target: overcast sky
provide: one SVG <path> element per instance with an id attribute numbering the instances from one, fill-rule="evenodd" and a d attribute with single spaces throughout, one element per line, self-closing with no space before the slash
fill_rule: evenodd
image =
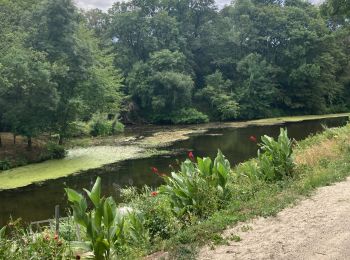
<path id="1" fill-rule="evenodd" d="M 103 10 L 107 10 L 108 8 L 112 6 L 113 2 L 115 2 L 118 0 L 75 0 L 77 4 L 80 8 L 89 9 L 94 8 L 98 8 Z M 228 4 L 232 1 L 230 0 L 216 0 L 219 7 L 221 7 L 225 5 L 226 4 Z M 309 0 L 312 2 L 317 3 L 322 2 L 322 0 Z"/>

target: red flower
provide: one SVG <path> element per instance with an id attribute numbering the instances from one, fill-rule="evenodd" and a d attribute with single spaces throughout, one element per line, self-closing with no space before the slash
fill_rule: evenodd
<path id="1" fill-rule="evenodd" d="M 188 156 L 190 160 L 194 160 L 194 155 L 192 151 L 191 150 L 188 154 Z"/>
<path id="2" fill-rule="evenodd" d="M 252 135 L 252 136 L 249 137 L 249 139 L 251 142 L 255 142 L 256 143 L 257 142 L 257 138 L 256 137 Z"/>
<path id="3" fill-rule="evenodd" d="M 155 167 L 151 167 L 152 172 L 155 174 L 159 174 L 159 172 L 157 168 Z"/>
<path id="4" fill-rule="evenodd" d="M 153 197 L 157 196 L 158 194 L 158 192 L 154 191 L 153 192 L 152 191 L 150 195 Z"/>
<path id="5" fill-rule="evenodd" d="M 44 237 L 45 240 L 49 241 L 50 239 L 50 235 L 48 234 L 47 233 Z"/>

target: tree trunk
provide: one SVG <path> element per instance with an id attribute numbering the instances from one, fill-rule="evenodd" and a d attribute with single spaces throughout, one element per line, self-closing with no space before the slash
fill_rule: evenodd
<path id="1" fill-rule="evenodd" d="M 32 139 L 33 138 L 29 137 L 28 136 L 27 145 L 28 150 L 31 150 L 32 148 Z"/>
<path id="2" fill-rule="evenodd" d="M 15 146 L 16 142 L 16 134 L 13 134 L 13 143 Z"/>
<path id="3" fill-rule="evenodd" d="M 59 142 L 58 143 L 59 145 L 63 145 L 63 137 L 61 134 L 59 137 Z"/>

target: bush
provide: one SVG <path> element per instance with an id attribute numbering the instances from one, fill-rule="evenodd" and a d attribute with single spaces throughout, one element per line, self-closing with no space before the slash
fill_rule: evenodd
<path id="1" fill-rule="evenodd" d="M 7 170 L 11 168 L 11 162 L 7 159 L 3 159 L 5 160 L 0 160 L 0 171 Z"/>
<path id="2" fill-rule="evenodd" d="M 74 221 L 81 227 L 86 235 L 84 243 L 85 248 L 93 251 L 95 259 L 114 259 L 120 251 L 125 250 L 125 247 L 137 245 L 139 248 L 145 245 L 149 242 L 148 232 L 144 227 L 144 218 L 142 213 L 134 210 L 131 210 L 123 214 L 117 209 L 117 205 L 112 197 L 101 197 L 101 178 L 98 177 L 91 191 L 84 189 L 89 199 L 93 209 L 89 211 L 87 199 L 81 194 L 69 188 L 65 189 L 67 196 L 73 210 Z"/>
<path id="3" fill-rule="evenodd" d="M 106 115 L 101 114 L 98 114 L 94 115 L 90 123 L 90 129 L 91 127 L 90 134 L 93 136 L 106 136 L 122 132 L 124 131 L 124 125 L 120 122 L 119 121 L 117 116 L 112 120 L 108 120 Z"/>
<path id="4" fill-rule="evenodd" d="M 90 129 L 91 127 L 90 134 L 93 136 L 107 136 L 112 134 L 112 122 L 107 119 L 107 117 L 101 114 L 97 114 L 95 115 L 94 115 L 90 123 Z"/>
<path id="5" fill-rule="evenodd" d="M 260 145 L 261 149 L 258 152 L 258 157 L 261 174 L 266 180 L 271 181 L 277 181 L 282 180 L 286 177 L 290 177 L 292 174 L 294 166 L 292 155 L 293 152 L 292 147 L 292 140 L 288 138 L 287 130 L 281 128 L 279 136 L 276 142 L 273 138 L 265 135 L 261 138 L 262 142 Z"/>
<path id="6" fill-rule="evenodd" d="M 32 234 L 25 229 L 21 225 L 20 220 L 15 220 L 17 221 L 12 221 L 7 225 L 6 230 L 1 228 L 0 233 L 0 259 L 7 259 L 11 260 L 24 259 L 71 259 L 68 254 L 70 253 L 66 242 L 54 234 L 46 230 L 43 232 Z"/>
<path id="7" fill-rule="evenodd" d="M 190 220 L 194 217 L 204 218 L 208 216 L 220 207 L 221 202 L 225 200 L 228 193 L 227 184 L 229 176 L 231 172 L 230 164 L 219 150 L 218 154 L 213 164 L 210 158 L 198 158 L 196 163 L 188 159 L 182 163 L 180 171 L 176 173 L 172 172 L 170 177 L 164 177 L 166 184 L 161 186 L 160 189 L 161 193 L 168 195 L 174 212 L 177 216 L 186 220 Z"/>
<path id="8" fill-rule="evenodd" d="M 41 154 L 40 158 L 42 161 L 52 159 L 60 159 L 64 158 L 67 154 L 67 152 L 64 147 L 64 146 L 54 143 L 50 142 L 51 143 L 46 144 L 44 151 Z"/>
<path id="9" fill-rule="evenodd" d="M 124 130 L 125 126 L 116 118 L 112 123 L 112 134 L 115 134 L 124 132 Z"/>
<path id="10" fill-rule="evenodd" d="M 208 116 L 197 110 L 193 108 L 184 109 L 186 108 L 184 108 L 172 114 L 171 118 L 171 122 L 175 124 L 192 124 L 205 123 L 209 122 L 209 120 Z"/>
<path id="11" fill-rule="evenodd" d="M 135 188 L 132 187 L 122 190 L 122 196 L 125 202 L 128 202 L 131 207 L 143 213 L 145 221 L 145 227 L 148 229 L 151 241 L 155 241 L 161 239 L 168 239 L 178 231 L 181 225 L 178 222 L 171 209 L 171 205 L 169 199 L 165 196 L 158 194 L 158 192 L 152 190 L 147 186 L 143 188 L 141 195 L 140 193 L 139 195 Z"/>
<path id="12" fill-rule="evenodd" d="M 88 136 L 90 133 L 90 127 L 88 123 L 80 121 L 76 121 L 71 123 L 70 123 L 68 127 L 68 135 L 71 137 L 81 137 Z"/>

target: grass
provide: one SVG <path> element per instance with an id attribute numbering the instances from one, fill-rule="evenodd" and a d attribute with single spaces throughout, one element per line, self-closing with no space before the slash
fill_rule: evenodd
<path id="1" fill-rule="evenodd" d="M 166 242 L 164 250 L 169 252 L 171 258 L 178 259 L 195 259 L 198 249 L 202 246 L 209 243 L 213 249 L 217 243 L 225 243 L 225 239 L 221 237 L 221 232 L 229 227 L 252 218 L 260 216 L 266 217 L 276 215 L 278 212 L 309 195 L 318 187 L 330 185 L 335 182 L 341 181 L 350 175 L 350 124 L 344 127 L 326 130 L 324 133 L 310 137 L 298 144 L 295 150 L 295 159 L 297 163 L 296 170 L 296 176 L 292 179 L 273 184 L 263 183 L 255 192 L 253 196 L 239 197 L 230 203 L 226 209 L 217 212 L 208 219 L 201 223 L 182 230 L 175 236 Z M 245 190 L 237 191 L 237 195 L 249 191 L 249 189 Z M 233 235 L 232 239 L 240 240 Z"/>
<path id="2" fill-rule="evenodd" d="M 273 216 L 283 209 L 310 195 L 317 187 L 329 185 L 337 181 L 343 180 L 350 175 L 350 124 L 339 128 L 327 129 L 322 133 L 308 138 L 296 144 L 294 148 L 294 157 L 296 164 L 293 176 L 279 179 L 272 182 L 257 178 L 248 178 L 243 175 L 241 165 L 233 169 L 233 173 L 229 182 L 230 195 L 224 204 L 223 209 L 215 212 L 206 219 L 207 215 L 188 221 L 183 222 L 172 213 L 169 198 L 164 194 L 154 197 L 151 190 L 146 188 L 140 195 L 133 189 L 127 190 L 125 203 L 136 211 L 141 212 L 147 221 L 142 225 L 143 235 L 150 235 L 149 231 L 154 230 L 153 234 L 166 234 L 163 236 L 157 235 L 143 243 L 130 243 L 118 248 L 121 257 L 128 259 L 137 259 L 150 252 L 157 252 L 145 259 L 152 259 L 155 255 L 159 258 L 168 256 L 172 259 L 195 259 L 201 246 L 208 244 L 213 250 L 218 245 L 227 244 L 231 241 L 239 242 L 241 238 L 233 233 L 227 236 L 222 235 L 223 231 L 239 222 L 243 222 L 258 216 Z M 18 243 L 24 239 L 9 236 L 6 240 L 5 246 L 0 246 L 0 255 L 2 250 L 6 253 L 13 254 L 8 249 L 7 244 Z M 71 158 L 86 158 L 92 151 L 85 153 L 86 149 L 78 149 Z M 30 257 L 37 251 L 37 244 L 35 240 L 30 246 Z M 61 243 L 69 245 L 73 238 L 69 237 Z M 29 237 L 45 236 L 42 232 L 35 235 L 28 234 Z M 243 226 L 241 231 L 249 231 L 251 227 Z M 112 154 L 108 148 L 105 152 Z M 48 255 L 52 249 L 48 248 Z M 215 196 L 215 192 L 209 195 Z M 102 157 L 106 157 L 102 152 Z"/>

